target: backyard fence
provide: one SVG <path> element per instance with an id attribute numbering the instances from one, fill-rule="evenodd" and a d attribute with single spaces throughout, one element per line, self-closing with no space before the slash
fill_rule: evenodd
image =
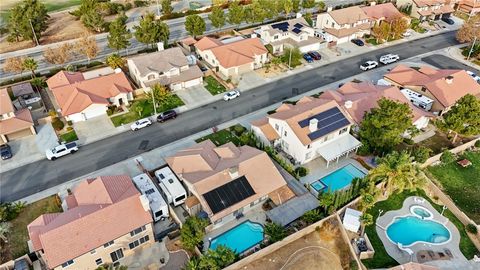
<path id="1" fill-rule="evenodd" d="M 456 154 L 460 152 L 464 151 L 473 146 L 476 142 L 476 141 L 480 140 L 480 138 L 476 138 L 471 141 L 449 150 L 451 153 Z M 423 164 L 419 165 L 423 168 L 425 168 L 439 161 L 442 154 L 443 153 L 441 153 L 427 159 Z"/>

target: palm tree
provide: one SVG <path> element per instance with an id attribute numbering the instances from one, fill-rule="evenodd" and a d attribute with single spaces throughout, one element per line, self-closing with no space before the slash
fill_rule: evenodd
<path id="1" fill-rule="evenodd" d="M 328 214 L 329 212 L 329 208 L 333 205 L 335 197 L 334 193 L 330 192 L 325 192 L 327 193 L 322 193 L 319 197 L 319 204 L 325 209 L 325 213 Z"/>
<path id="2" fill-rule="evenodd" d="M 410 190 L 414 190 L 418 187 L 424 186 L 426 182 L 426 177 L 417 164 L 413 164 L 413 159 L 407 151 L 398 152 L 394 151 L 381 159 L 378 166 L 375 169 L 371 170 L 368 176 L 373 182 L 384 181 L 384 196 L 386 196 L 392 192 L 401 192 L 406 189 Z"/>
<path id="3" fill-rule="evenodd" d="M 38 67 L 38 64 L 33 58 L 29 57 L 24 60 L 23 65 L 26 70 L 30 70 L 32 74 L 32 78 L 35 78 L 35 71 Z"/>
<path id="4" fill-rule="evenodd" d="M 363 230 L 364 232 L 365 227 L 369 226 L 373 224 L 373 216 L 371 214 L 365 213 L 360 216 L 360 220 L 362 225 L 362 231 L 360 235 L 363 235 Z"/>
<path id="5" fill-rule="evenodd" d="M 274 243 L 281 240 L 287 236 L 287 235 L 286 231 L 284 227 L 278 224 L 274 223 L 267 223 L 265 226 L 265 233 L 268 237 L 270 241 L 270 243 Z"/>
<path id="6" fill-rule="evenodd" d="M 7 242 L 7 234 L 10 232 L 11 224 L 6 222 L 1 222 L 0 225 L 0 240 L 4 241 L 2 242 Z"/>

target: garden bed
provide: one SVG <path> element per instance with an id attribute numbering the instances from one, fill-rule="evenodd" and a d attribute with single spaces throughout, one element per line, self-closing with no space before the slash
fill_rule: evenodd
<path id="1" fill-rule="evenodd" d="M 205 86 L 205 87 L 212 95 L 216 95 L 222 93 L 226 91 L 226 88 L 212 76 L 211 75 L 204 78 Z"/>
<path id="2" fill-rule="evenodd" d="M 242 144 L 239 138 L 233 131 L 235 128 L 235 126 L 232 126 L 225 129 L 219 130 L 213 133 L 200 138 L 194 141 L 198 143 L 209 139 L 210 140 L 217 146 L 218 146 L 231 142 L 238 146 L 242 145 Z M 235 125 L 238 127 L 242 127 L 245 131 L 246 130 L 243 126 L 239 125 Z M 237 133 L 240 134 L 241 136 L 241 133 Z"/>
<path id="3" fill-rule="evenodd" d="M 65 133 L 59 135 L 59 139 L 63 142 L 67 142 L 66 143 L 78 140 L 78 137 L 75 131 L 76 130 L 72 130 Z"/>

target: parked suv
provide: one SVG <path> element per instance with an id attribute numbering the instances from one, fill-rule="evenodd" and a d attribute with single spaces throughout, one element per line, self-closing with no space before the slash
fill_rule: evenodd
<path id="1" fill-rule="evenodd" d="M 131 125 L 131 130 L 136 131 L 143 128 L 150 126 L 153 123 L 147 118 L 143 119 L 141 119 L 136 121 L 136 122 Z"/>
<path id="2" fill-rule="evenodd" d="M 321 60 L 321 56 L 320 53 L 319 53 L 315 51 L 308 52 L 308 54 L 315 60 Z"/>
<path id="3" fill-rule="evenodd" d="M 389 54 L 381 56 L 379 60 L 382 64 L 386 65 L 387 64 L 393 63 L 399 60 L 401 58 L 398 55 L 394 54 Z"/>
<path id="4" fill-rule="evenodd" d="M 378 62 L 374 61 L 369 61 L 365 62 L 366 63 L 360 65 L 360 69 L 364 71 L 366 71 L 374 68 L 378 66 Z"/>
<path id="5" fill-rule="evenodd" d="M 11 150 L 10 146 L 7 144 L 3 144 L 5 145 L 0 145 L 0 149 L 1 157 L 2 160 L 10 159 L 13 156 Z"/>
<path id="6" fill-rule="evenodd" d="M 307 53 L 305 53 L 304 55 L 303 53 L 303 57 L 308 63 L 312 63 L 314 61 L 312 57 Z"/>
<path id="7" fill-rule="evenodd" d="M 52 149 L 50 149 L 46 150 L 46 155 L 47 159 L 52 160 L 52 161 L 58 158 L 66 155 L 75 153 L 78 149 L 78 145 L 74 142 L 69 142 L 71 143 L 61 144 Z"/>
<path id="8" fill-rule="evenodd" d="M 167 120 L 176 118 L 177 114 L 174 110 L 169 110 L 164 112 L 163 112 L 158 115 L 157 118 L 157 122 L 162 122 L 167 121 Z"/>

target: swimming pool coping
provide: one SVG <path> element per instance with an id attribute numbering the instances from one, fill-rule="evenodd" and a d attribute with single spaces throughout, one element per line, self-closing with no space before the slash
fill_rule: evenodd
<path id="1" fill-rule="evenodd" d="M 211 242 L 215 239 L 222 236 L 223 235 L 236 228 L 244 223 L 249 222 L 251 223 L 260 225 L 262 228 L 262 240 L 250 246 L 241 252 L 239 252 L 237 253 L 236 250 L 233 250 L 233 251 L 239 255 L 240 255 L 252 248 L 261 242 L 265 240 L 265 232 L 264 228 L 265 228 L 263 224 L 253 221 L 252 221 L 249 219 L 247 219 L 233 227 L 217 235 L 213 238 L 212 239 L 208 239 L 209 242 L 207 250 L 210 249 L 211 249 Z"/>
<path id="2" fill-rule="evenodd" d="M 363 178 L 362 179 L 368 174 L 368 170 L 359 164 L 361 168 L 359 168 L 356 164 L 352 162 L 348 162 L 348 163 L 327 173 L 322 175 L 317 179 L 310 182 L 307 184 L 311 187 L 319 194 L 329 187 L 321 180 L 324 178 L 350 165 L 351 165 L 364 174 Z M 320 190 L 315 189 L 311 184 L 316 182 L 320 182 L 325 187 Z M 351 185 L 351 181 L 350 184 L 347 185 L 340 189 L 335 190 L 334 192 L 340 191 L 345 189 L 346 188 Z"/>

